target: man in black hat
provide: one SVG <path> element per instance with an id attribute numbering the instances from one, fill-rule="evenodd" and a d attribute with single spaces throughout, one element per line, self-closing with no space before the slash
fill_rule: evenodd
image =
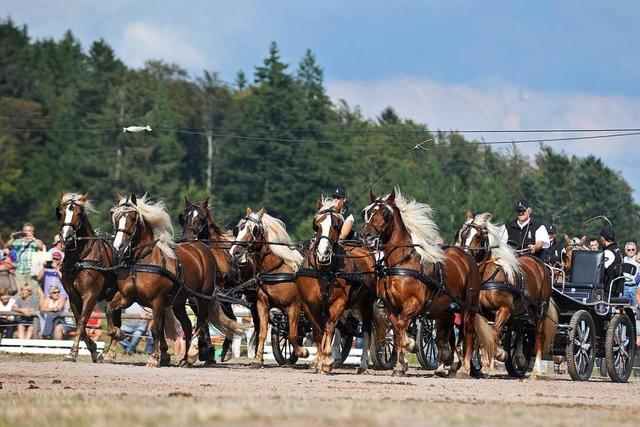
<path id="1" fill-rule="evenodd" d="M 562 252 L 564 248 L 563 244 L 561 240 L 556 239 L 557 234 L 555 225 L 551 224 L 553 225 L 548 226 L 547 229 L 550 245 L 547 251 L 547 262 L 552 266 L 561 260 Z"/>
<path id="2" fill-rule="evenodd" d="M 526 199 L 522 199 L 514 207 L 516 212 L 517 218 L 507 224 L 508 244 L 513 248 L 519 251 L 527 252 L 543 260 L 545 259 L 545 253 L 550 244 L 549 238 L 546 227 L 542 224 L 535 221 L 531 218 L 532 209 L 529 203 Z"/>
<path id="3" fill-rule="evenodd" d="M 608 291 L 611 281 L 622 275 L 621 268 L 623 261 L 623 254 L 616 242 L 616 234 L 614 229 L 607 226 L 602 229 L 600 233 L 600 240 L 603 247 L 604 255 L 604 280 L 605 290 Z M 614 284 L 615 288 L 612 290 L 612 294 L 616 296 L 622 292 L 624 282 L 621 280 Z"/>
<path id="4" fill-rule="evenodd" d="M 344 218 L 344 222 L 342 226 L 339 238 L 342 240 L 348 239 L 352 239 L 356 233 L 352 230 L 355 220 L 351 212 L 350 213 L 348 202 L 346 196 L 346 191 L 342 188 L 336 188 L 331 196 L 333 199 L 344 200 L 343 207 L 341 213 Z"/>

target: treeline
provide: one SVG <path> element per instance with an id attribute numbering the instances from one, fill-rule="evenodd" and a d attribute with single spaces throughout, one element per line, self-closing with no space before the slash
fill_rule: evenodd
<path id="1" fill-rule="evenodd" d="M 195 200 L 211 197 L 217 221 L 230 225 L 249 207 L 266 209 L 284 220 L 297 239 L 309 237 L 316 198 L 338 186 L 346 187 L 355 213 L 367 203 L 368 192 L 358 200 L 353 200 L 384 172 L 389 171 L 373 187 L 377 193 L 387 192 L 397 183 L 406 194 L 431 204 L 438 212 L 437 222 L 449 242 L 468 208 L 492 211 L 496 220 L 507 221 L 515 201 L 526 196 L 534 204 L 536 217 L 556 224 L 560 232 L 572 234 L 595 233 L 602 222 L 583 223 L 593 215 L 606 214 L 624 238 L 638 238 L 638 206 L 633 202 L 631 189 L 621 176 L 594 157 L 569 157 L 544 146 L 533 163 L 516 150 L 499 152 L 464 139 L 460 134 L 430 132 L 427 125 L 400 118 L 390 106 L 374 120 L 365 119 L 357 108 L 342 100 L 332 104 L 323 85 L 323 73 L 310 50 L 294 67 L 283 62 L 275 42 L 270 45 L 266 59 L 248 75 L 240 70 L 234 82 L 223 82 L 215 72 L 207 71 L 194 78 L 177 65 L 150 60 L 142 69 L 129 69 L 102 39 L 84 49 L 69 31 L 61 40 L 30 40 L 27 29 L 7 20 L 0 22 L 0 232 L 5 236 L 28 220 L 35 224 L 38 235 L 47 238 L 56 232 L 53 209 L 58 200 L 58 191 L 88 191 L 100 211 L 91 221 L 105 231 L 111 230 L 108 215 L 115 192 L 148 193 L 167 202 L 175 218 L 185 196 Z M 153 132 L 122 133 L 122 127 L 134 124 L 151 125 Z M 406 155 L 415 144 L 431 139 L 429 144 Z"/>

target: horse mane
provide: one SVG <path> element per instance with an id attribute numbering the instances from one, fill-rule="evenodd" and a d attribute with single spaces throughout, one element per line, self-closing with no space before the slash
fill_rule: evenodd
<path id="1" fill-rule="evenodd" d="M 261 220 L 265 231 L 265 237 L 268 242 L 281 243 L 293 245 L 292 241 L 286 230 L 286 227 L 283 221 L 264 213 Z M 281 245 L 273 245 L 269 244 L 269 248 L 272 253 L 283 260 L 285 263 L 295 271 L 297 271 L 303 262 L 303 258 L 299 251 L 291 249 L 289 246 Z M 258 215 L 252 212 L 251 216 L 258 219 Z"/>
<path id="2" fill-rule="evenodd" d="M 510 284 L 515 284 L 517 280 L 517 276 L 523 274 L 519 261 L 513 249 L 507 245 L 503 237 L 506 232 L 505 226 L 501 224 L 494 224 L 485 218 L 489 217 L 489 213 L 483 213 L 475 216 L 473 223 L 487 230 L 493 258 L 497 259 L 493 262 L 503 269 Z"/>
<path id="3" fill-rule="evenodd" d="M 444 252 L 436 243 L 439 237 L 438 228 L 432 217 L 434 213 L 433 209 L 427 204 L 418 202 L 415 199 L 407 200 L 402 194 L 398 186 L 395 189 L 395 199 L 394 203 L 399 211 L 402 221 L 412 240 L 413 244 L 417 245 L 415 249 L 420 256 L 422 264 L 442 262 L 445 259 Z M 385 199 L 389 198 L 388 194 Z"/>
<path id="4" fill-rule="evenodd" d="M 338 199 L 323 197 L 322 202 L 322 206 L 320 210 L 334 209 L 338 203 L 339 201 Z M 340 215 L 340 212 L 336 212 L 339 213 Z"/>
<path id="5" fill-rule="evenodd" d="M 213 220 L 210 210 L 207 209 L 207 218 L 209 229 L 210 239 L 214 241 L 212 245 L 208 245 L 212 248 L 212 252 L 217 266 L 223 275 L 228 275 L 231 270 L 231 262 L 230 255 L 227 248 L 223 247 L 219 241 L 225 240 L 226 241 L 234 241 L 234 236 L 230 237 L 226 231 Z"/>
<path id="6" fill-rule="evenodd" d="M 147 193 L 142 196 L 137 198 L 136 204 L 130 203 L 128 197 L 120 200 L 119 205 L 114 211 L 112 217 L 117 214 L 128 209 L 134 209 L 138 214 L 140 220 L 147 223 L 151 229 L 153 237 L 161 251 L 169 258 L 175 259 L 175 254 L 172 248 L 174 244 L 173 235 L 173 229 L 170 217 L 166 210 L 164 202 L 160 200 L 154 202 L 149 199 Z"/>
<path id="7" fill-rule="evenodd" d="M 73 201 L 75 203 L 83 207 L 85 212 L 96 213 L 98 212 L 94 207 L 91 201 L 87 199 L 83 201 L 81 200 L 84 196 L 83 194 L 72 192 L 70 192 L 63 195 L 62 198 L 61 203 L 65 203 Z"/>

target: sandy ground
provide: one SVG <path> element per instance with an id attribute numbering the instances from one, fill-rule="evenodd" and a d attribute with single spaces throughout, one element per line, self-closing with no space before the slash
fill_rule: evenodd
<path id="1" fill-rule="evenodd" d="M 249 368 L 247 360 L 211 367 L 149 369 L 141 365 L 143 359 L 125 359 L 114 365 L 91 364 L 84 359 L 76 364 L 60 362 L 57 358 L 0 355 L 0 425 L 31 426 L 107 426 L 114 427 L 134 425 L 276 425 L 280 426 L 309 425 L 395 426 L 454 425 L 542 426 L 571 425 L 637 425 L 640 418 L 640 380 L 633 378 L 626 384 L 614 384 L 598 377 L 586 383 L 571 382 L 567 376 L 554 376 L 538 381 L 509 379 L 501 377 L 493 379 L 442 379 L 412 368 L 406 378 L 391 378 L 388 372 L 371 372 L 366 375 L 355 375 L 355 368 L 338 369 L 333 375 L 313 374 L 303 364 L 290 368 L 270 366 L 257 370 Z"/>

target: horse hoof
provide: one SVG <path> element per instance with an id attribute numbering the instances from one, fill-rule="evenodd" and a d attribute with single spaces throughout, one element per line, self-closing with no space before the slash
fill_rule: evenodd
<path id="1" fill-rule="evenodd" d="M 507 355 L 506 351 L 503 349 L 499 347 L 497 351 L 497 353 L 495 357 L 498 361 L 503 362 L 505 362 Z M 488 366 L 488 361 L 487 364 L 484 366 Z M 484 364 L 484 359 L 483 362 Z"/>
<path id="2" fill-rule="evenodd" d="M 333 369 L 333 363 L 331 364 L 326 364 L 322 365 L 322 373 L 327 374 L 331 373 L 331 372 Z"/>
<path id="3" fill-rule="evenodd" d="M 113 358 L 107 357 L 102 359 L 102 363 L 109 364 L 113 364 L 115 360 Z"/>
<path id="4" fill-rule="evenodd" d="M 263 367 L 263 363 L 259 361 L 253 361 L 250 363 L 250 367 L 256 369 L 264 368 Z"/>
<path id="5" fill-rule="evenodd" d="M 183 368 L 190 368 L 191 366 L 185 359 L 181 359 L 179 363 L 178 362 L 178 367 Z"/>
<path id="6" fill-rule="evenodd" d="M 204 366 L 209 366 L 216 365 L 217 363 L 215 359 L 213 358 L 209 358 L 208 360 L 204 361 Z"/>
<path id="7" fill-rule="evenodd" d="M 64 357 L 63 361 L 66 362 L 76 362 L 76 357 L 74 356 L 68 355 Z"/>
<path id="8" fill-rule="evenodd" d="M 364 375 L 368 374 L 368 370 L 363 368 L 360 368 L 360 366 L 357 370 L 357 374 L 360 375 Z"/>
<path id="9" fill-rule="evenodd" d="M 159 362 L 157 359 L 153 358 L 149 359 L 146 365 L 147 367 L 154 368 L 158 368 L 159 366 Z"/>
<path id="10" fill-rule="evenodd" d="M 446 371 L 442 365 L 435 370 L 434 375 L 441 378 L 446 378 L 449 376 L 449 372 L 447 370 Z"/>
<path id="11" fill-rule="evenodd" d="M 309 356 L 309 352 L 306 348 L 302 348 L 299 353 L 299 354 L 295 355 L 298 356 L 300 358 L 308 358 Z"/>
<path id="12" fill-rule="evenodd" d="M 406 375 L 405 371 L 397 369 L 394 369 L 392 372 L 392 377 L 405 377 Z"/>
<path id="13" fill-rule="evenodd" d="M 195 364 L 197 360 L 197 355 L 188 355 L 187 360 L 187 362 L 191 365 Z"/>

